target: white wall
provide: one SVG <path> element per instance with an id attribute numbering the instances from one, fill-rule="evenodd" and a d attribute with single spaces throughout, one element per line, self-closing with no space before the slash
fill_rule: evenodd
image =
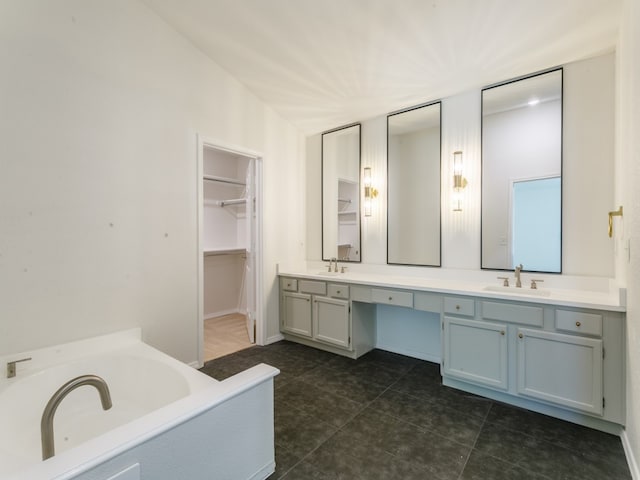
<path id="1" fill-rule="evenodd" d="M 617 209 L 614 204 L 615 106 L 615 53 L 573 63 L 565 67 L 563 77 L 564 86 L 563 97 L 564 106 L 563 119 L 563 273 L 578 275 L 595 275 L 614 278 L 614 242 L 607 236 L 608 211 Z"/>
<path id="2" fill-rule="evenodd" d="M 304 145 L 300 134 L 142 4 L 132 0 L 99 1 L 95 0 L 22 1 L 0 0 L 0 103 L 2 107 L 0 126 L 0 353 L 4 354 L 54 344 L 140 325 L 147 342 L 186 362 L 197 361 L 197 255 L 196 134 L 264 153 L 264 299 L 268 337 L 278 335 L 277 261 L 304 259 L 304 202 L 290 200 L 304 198 Z"/>
<path id="3" fill-rule="evenodd" d="M 617 187 L 616 202 L 613 209 L 619 204 L 624 206 L 624 217 L 615 221 L 616 268 L 617 278 L 620 283 L 627 285 L 627 367 L 626 376 L 627 398 L 627 414 L 626 431 L 623 437 L 634 479 L 640 478 L 640 470 L 637 465 L 640 460 L 640 259 L 639 253 L 640 243 L 640 191 L 637 186 L 640 181 L 640 139 L 637 134 L 640 129 L 640 91 L 637 87 L 640 83 L 640 4 L 634 0 L 626 0 L 623 4 L 622 20 L 617 59 L 617 136 L 616 175 Z M 630 252 L 625 247 L 628 241 L 631 245 Z"/>
<path id="4" fill-rule="evenodd" d="M 614 53 L 564 65 L 563 175 L 563 274 L 614 277 L 613 243 L 607 238 L 607 212 L 614 208 L 614 123 L 615 100 Z M 442 100 L 442 268 L 479 270 L 480 265 L 481 133 L 480 88 Z M 362 218 L 362 241 L 363 263 L 386 264 L 386 115 L 363 122 L 362 167 L 371 166 L 380 191 L 373 217 Z M 320 169 L 316 135 L 307 138 L 307 210 L 308 260 L 320 260 L 320 254 L 315 237 L 319 231 L 320 196 L 315 194 L 314 182 L 319 180 L 310 173 Z M 453 152 L 457 150 L 463 150 L 464 174 L 469 183 L 462 193 L 462 212 L 453 212 Z"/>
<path id="5" fill-rule="evenodd" d="M 232 255 L 209 255 L 204 257 L 203 280 L 203 307 L 204 319 L 207 319 L 238 312 L 245 313 L 246 309 L 245 298 L 245 256 L 240 254 Z"/>

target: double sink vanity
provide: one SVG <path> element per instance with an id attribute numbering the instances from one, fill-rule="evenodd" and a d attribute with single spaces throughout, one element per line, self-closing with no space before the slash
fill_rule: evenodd
<path id="1" fill-rule="evenodd" d="M 349 262 L 348 272 L 312 261 L 302 268 L 280 269 L 280 328 L 285 338 L 356 359 L 375 347 L 439 363 L 445 385 L 619 435 L 625 420 L 625 298 L 612 282 L 614 252 L 604 230 L 604 215 L 614 194 L 611 167 L 600 159 L 608 144 L 613 145 L 612 116 L 584 114 L 586 107 L 596 101 L 605 106 L 615 100 L 606 80 L 614 76 L 612 55 L 561 66 L 484 87 L 472 101 L 466 95 L 429 102 L 386 115 L 386 139 L 380 140 L 379 121 L 368 122 L 364 131 L 358 123 L 322 132 L 319 151 L 321 176 L 322 234 L 321 252 L 310 248 L 311 258 Z M 387 207 L 376 205 L 379 188 Z M 587 141 L 592 131 L 599 132 L 597 143 Z M 603 229 L 596 229 L 594 217 L 603 219 Z M 371 246 L 373 253 L 363 257 L 362 250 Z M 465 270 L 442 269 L 443 263 Z M 480 251 L 479 263 L 469 252 Z M 380 253 L 386 246 L 386 262 Z"/>
<path id="2" fill-rule="evenodd" d="M 441 373 L 445 385 L 613 433 L 618 433 L 624 422 L 624 403 L 625 307 L 617 291 L 613 292 L 562 288 L 530 289 L 530 279 L 521 288 L 505 287 L 501 283 L 463 282 L 447 278 L 402 277 L 378 273 L 307 271 L 292 269 L 280 271 L 280 300 L 281 330 L 286 339 L 356 359 L 376 347 L 377 307 L 381 305 L 415 310 L 437 315 L 440 321 Z"/>

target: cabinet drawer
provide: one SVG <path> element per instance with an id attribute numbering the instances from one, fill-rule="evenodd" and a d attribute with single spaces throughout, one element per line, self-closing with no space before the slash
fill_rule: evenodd
<path id="1" fill-rule="evenodd" d="M 486 319 L 505 321 L 518 324 L 542 327 L 544 323 L 544 309 L 541 307 L 534 307 L 521 305 L 484 301 L 482 304 L 482 317 Z"/>
<path id="2" fill-rule="evenodd" d="M 326 295 L 326 282 L 306 280 L 301 280 L 297 283 L 299 283 L 299 288 L 300 292 L 304 293 L 308 293 L 320 295 Z"/>
<path id="3" fill-rule="evenodd" d="M 282 290 L 289 291 L 297 292 L 298 286 L 298 281 L 297 279 L 285 278 L 281 278 L 281 286 Z"/>
<path id="4" fill-rule="evenodd" d="M 602 316 L 598 314 L 594 314 L 579 312 L 564 310 L 556 310 L 556 330 L 586 334 L 587 335 L 602 336 Z"/>
<path id="5" fill-rule="evenodd" d="M 452 314 L 470 316 L 474 316 L 475 312 L 473 299 L 468 299 L 456 297 L 444 297 L 444 312 Z"/>
<path id="6" fill-rule="evenodd" d="M 328 296 L 336 298 L 347 299 L 349 298 L 349 285 L 332 284 L 328 284 Z"/>
<path id="7" fill-rule="evenodd" d="M 372 303 L 371 292 L 371 288 L 358 285 L 351 285 L 350 290 L 351 300 L 366 303 Z"/>
<path id="8" fill-rule="evenodd" d="M 414 298 L 414 308 L 418 310 L 436 313 L 441 313 L 442 309 L 442 296 L 438 294 L 426 293 L 415 293 Z"/>
<path id="9" fill-rule="evenodd" d="M 394 290 L 378 289 L 372 289 L 372 302 L 377 303 L 413 308 L 413 294 L 410 292 L 403 292 Z"/>

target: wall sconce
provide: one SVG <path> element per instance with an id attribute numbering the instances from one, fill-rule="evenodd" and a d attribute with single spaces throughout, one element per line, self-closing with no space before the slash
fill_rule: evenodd
<path id="1" fill-rule="evenodd" d="M 453 153 L 454 161 L 453 159 L 454 181 L 454 198 L 457 205 L 454 211 L 462 211 L 461 204 L 461 190 L 465 188 L 468 184 L 467 180 L 463 176 L 463 160 L 462 151 L 457 151 Z"/>
<path id="2" fill-rule="evenodd" d="M 371 216 L 372 212 L 372 199 L 377 197 L 378 193 L 378 190 L 372 187 L 371 167 L 365 167 L 363 172 L 364 194 L 364 216 Z"/>

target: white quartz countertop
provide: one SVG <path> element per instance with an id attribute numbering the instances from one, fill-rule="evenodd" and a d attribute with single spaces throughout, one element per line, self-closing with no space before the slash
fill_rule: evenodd
<path id="1" fill-rule="evenodd" d="M 469 280 L 460 280 L 448 278 L 433 278 L 418 276 L 406 276 L 394 274 L 361 272 L 331 273 L 318 270 L 292 269 L 280 268 L 278 274 L 282 276 L 351 284 L 355 284 L 398 289 L 404 289 L 452 295 L 459 295 L 534 303 L 622 312 L 626 311 L 626 303 L 624 299 L 624 289 L 612 288 L 595 290 L 578 288 L 547 288 L 541 283 L 537 291 L 529 288 L 531 278 L 540 278 L 540 275 L 523 274 L 522 288 L 513 287 L 513 279 L 509 288 L 502 288 L 500 282 L 489 278 L 480 280 L 476 278 Z M 498 275 L 504 272 L 492 272 Z"/>

